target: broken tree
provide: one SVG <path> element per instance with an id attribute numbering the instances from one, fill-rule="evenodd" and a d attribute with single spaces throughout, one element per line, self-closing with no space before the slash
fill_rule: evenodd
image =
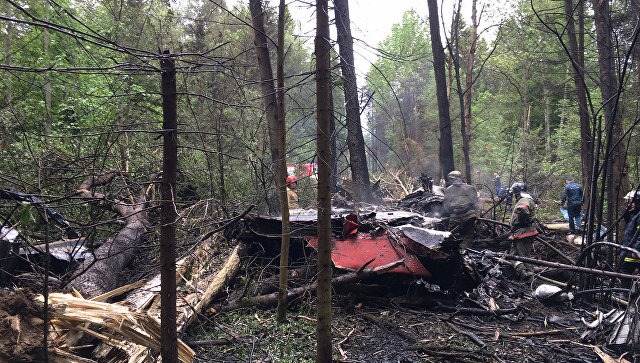
<path id="1" fill-rule="evenodd" d="M 147 217 L 147 188 L 141 188 L 137 201 L 129 204 L 119 200 L 109 201 L 105 195 L 95 191 L 96 187 L 106 185 L 115 179 L 121 173 L 117 170 L 113 169 L 100 176 L 91 177 L 83 182 L 78 190 L 78 194 L 86 200 L 117 212 L 124 221 L 124 227 L 112 238 L 108 239 L 74 271 L 72 280 L 68 287 L 74 288 L 84 295 L 89 297 L 101 294 L 118 287 L 119 275 L 123 268 L 129 264 L 134 256 L 136 249 L 140 244 L 148 224 Z M 151 180 L 155 179 L 158 174 L 153 174 Z"/>

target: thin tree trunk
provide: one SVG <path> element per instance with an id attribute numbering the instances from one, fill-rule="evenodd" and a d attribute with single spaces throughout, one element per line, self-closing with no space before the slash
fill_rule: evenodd
<path id="1" fill-rule="evenodd" d="M 439 154 L 441 174 L 445 176 L 451 171 L 455 169 L 454 163 L 452 142 L 451 123 L 449 112 L 449 103 L 446 96 L 445 56 L 440 37 L 439 30 L 439 22 L 437 0 L 428 0 L 429 16 L 431 39 L 434 62 L 434 71 L 436 83 L 436 93 L 438 104 L 440 133 L 439 150 Z"/>
<path id="2" fill-rule="evenodd" d="M 317 33 L 315 41 L 316 68 L 317 140 L 318 166 L 318 248 L 317 329 L 317 356 L 316 361 L 320 363 L 332 363 L 331 322 L 332 318 L 331 295 L 331 277 L 332 273 L 331 254 L 331 219 L 330 180 L 330 162 L 331 158 L 330 149 L 330 56 L 328 4 L 328 0 L 318 0 L 316 4 L 317 24 L 316 23 Z"/>
<path id="3" fill-rule="evenodd" d="M 272 178 L 277 166 L 278 159 L 280 158 L 278 144 L 278 113 L 275 87 L 268 46 L 268 41 L 264 24 L 264 14 L 261 0 L 250 0 L 249 3 L 255 38 L 254 42 L 260 71 L 263 102 L 266 112 L 269 140 L 269 147 L 271 154 L 270 177 Z M 271 197 L 267 196 L 267 202 L 270 212 L 274 212 L 277 208 Z"/>
<path id="4" fill-rule="evenodd" d="M 280 207 L 282 214 L 282 231 L 280 257 L 279 284 L 278 304 L 276 318 L 277 322 L 282 322 L 286 321 L 287 303 L 288 275 L 289 244 L 290 238 L 290 228 L 288 198 L 286 188 L 287 167 L 286 166 L 286 131 L 285 108 L 284 100 L 285 96 L 284 71 L 284 46 L 285 0 L 280 0 L 279 8 L 278 27 L 277 70 L 278 119 L 279 148 L 278 171 L 278 184 L 280 199 Z"/>
<path id="5" fill-rule="evenodd" d="M 467 153 L 465 156 L 465 162 L 469 165 L 468 169 L 471 170 L 471 164 L 469 155 L 470 151 L 472 132 L 471 128 L 473 119 L 471 109 L 473 78 L 473 71 L 475 55 L 477 47 L 478 33 L 478 28 L 479 24 L 477 17 L 477 0 L 472 0 L 472 31 L 471 46 L 467 58 L 467 67 L 465 76 L 464 111 L 465 132 L 464 136 L 467 144 Z"/>
<path id="6" fill-rule="evenodd" d="M 459 49 L 459 25 L 461 4 L 462 0 L 458 0 L 457 10 L 455 13 L 453 30 L 452 35 L 452 43 L 449 47 L 455 72 L 455 78 L 457 86 L 457 91 L 460 109 L 461 133 L 463 148 L 462 146 L 463 151 L 462 164 L 465 178 L 467 183 L 471 184 L 471 170 L 469 156 L 469 146 L 466 127 L 466 120 L 464 116 L 465 112 L 464 94 L 462 89 L 459 68 L 460 70 Z"/>
<path id="7" fill-rule="evenodd" d="M 162 197 L 161 210 L 160 258 L 161 280 L 161 354 L 163 362 L 177 362 L 178 357 L 177 350 L 176 303 L 176 244 L 175 235 L 176 229 L 175 225 L 176 219 L 175 197 L 177 168 L 177 105 L 175 61 L 171 59 L 169 51 L 164 51 L 161 61 L 162 79 L 163 117 L 164 142 L 163 149 L 163 162 L 161 190 Z"/>
<path id="8" fill-rule="evenodd" d="M 10 21 L 6 21 L 6 33 L 5 48 L 6 52 L 5 57 L 5 63 L 7 66 L 11 66 L 12 45 L 13 31 L 13 23 Z M 12 98 L 11 81 L 10 77 L 7 81 L 7 89 L 6 98 L 7 106 L 11 109 Z M 7 2 L 6 5 L 7 7 L 6 14 L 8 18 L 13 18 L 13 5 Z"/>
<path id="9" fill-rule="evenodd" d="M 571 56 L 573 75 L 578 105 L 578 111 L 580 122 L 581 146 L 581 158 L 582 184 L 584 188 L 584 195 L 589 196 L 591 192 L 592 176 L 591 174 L 593 161 L 594 144 L 592 139 L 586 92 L 586 88 L 584 76 L 584 2 L 580 1 L 576 9 L 578 17 L 578 30 L 576 34 L 574 19 L 574 6 L 572 0 L 564 0 L 564 7 L 567 24 L 567 34 Z"/>
<path id="10" fill-rule="evenodd" d="M 550 149 L 550 103 L 549 87 L 547 83 L 548 82 L 544 82 L 543 87 L 544 116 L 545 140 L 545 151 L 547 152 L 547 156 Z"/>
<path id="11" fill-rule="evenodd" d="M 564 82 L 563 93 L 561 112 L 559 124 L 559 130 L 563 130 L 564 121 L 565 123 L 567 113 L 568 91 L 568 82 Z M 558 137 L 558 149 L 557 153 L 559 156 L 562 149 L 562 137 Z M 583 190 L 586 190 L 587 185 L 583 185 Z M 585 191 L 585 199 L 589 196 Z M 566 72 L 568 75 L 568 68 Z"/>
<path id="12" fill-rule="evenodd" d="M 45 132 L 45 143 L 48 143 L 48 139 L 51 133 L 51 125 L 52 121 L 51 114 L 51 91 L 50 74 L 48 71 L 44 73 L 45 85 L 45 120 L 44 124 Z M 48 28 L 44 27 L 44 44 L 45 62 L 47 69 L 50 65 L 49 52 L 50 42 L 50 38 Z M 44 4 L 45 17 L 45 21 L 49 21 L 49 7 L 48 2 Z"/>
<path id="13" fill-rule="evenodd" d="M 341 69 L 344 80 L 344 88 L 346 116 L 347 136 L 347 143 L 349 151 L 352 177 L 357 189 L 356 196 L 357 200 L 362 201 L 370 201 L 371 196 L 369 182 L 369 174 L 365 151 L 365 145 L 361 127 L 359 101 L 354 62 L 353 45 L 353 40 L 350 27 L 350 22 L 348 0 L 334 0 L 337 35 L 337 42 L 339 46 L 340 62 Z"/>

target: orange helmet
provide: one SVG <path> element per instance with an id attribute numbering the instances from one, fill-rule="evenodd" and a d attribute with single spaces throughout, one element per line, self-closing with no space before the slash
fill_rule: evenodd
<path id="1" fill-rule="evenodd" d="M 288 176 L 286 180 L 288 182 L 286 183 L 297 182 L 298 179 L 294 176 Z"/>

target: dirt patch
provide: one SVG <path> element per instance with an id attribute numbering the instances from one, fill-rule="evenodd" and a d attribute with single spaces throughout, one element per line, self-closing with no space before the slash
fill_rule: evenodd
<path id="1" fill-rule="evenodd" d="M 20 290 L 11 291 L 3 289 L 0 293 L 0 361 L 5 362 L 29 362 L 44 361 L 44 356 L 42 347 L 43 335 L 43 323 L 41 309 L 28 294 Z"/>

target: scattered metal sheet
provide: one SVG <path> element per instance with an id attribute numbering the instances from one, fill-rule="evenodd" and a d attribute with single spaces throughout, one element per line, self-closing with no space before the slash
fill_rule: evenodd
<path id="1" fill-rule="evenodd" d="M 403 232 L 403 234 L 407 237 L 413 241 L 425 247 L 432 249 L 439 248 L 443 241 L 447 238 L 451 236 L 451 232 L 445 231 L 440 231 L 429 229 L 417 227 L 410 225 L 405 225 L 397 227 Z"/>
<path id="2" fill-rule="evenodd" d="M 354 271 L 361 267 L 370 260 L 375 259 L 366 267 L 378 267 L 403 259 L 405 260 L 403 264 L 389 271 L 389 273 L 393 273 L 404 274 L 429 278 L 431 274 L 414 255 L 398 244 L 390 239 L 386 232 L 379 236 L 374 236 L 363 234 L 359 234 L 352 238 L 342 239 L 335 239 L 332 251 L 332 260 L 336 268 Z M 315 248 L 319 245 L 316 237 L 308 237 L 309 245 Z"/>
<path id="3" fill-rule="evenodd" d="M 80 260 L 85 258 L 90 253 L 87 247 L 85 246 L 86 238 L 82 237 L 81 238 L 71 239 L 66 239 L 50 243 L 49 246 L 49 251 L 51 256 L 59 260 L 69 262 Z M 27 248 L 21 248 L 19 254 L 22 255 L 38 253 L 39 254 L 46 254 L 46 244 L 40 244 L 38 245 L 34 245 Z"/>

